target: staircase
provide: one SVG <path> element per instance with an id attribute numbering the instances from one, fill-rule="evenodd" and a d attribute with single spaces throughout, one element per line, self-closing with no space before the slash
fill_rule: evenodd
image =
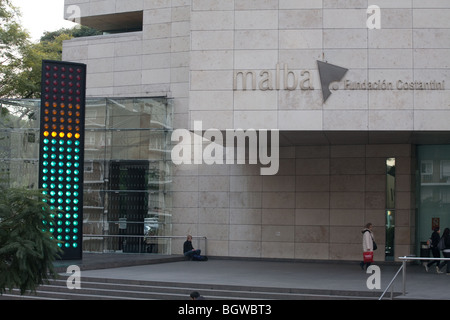
<path id="1" fill-rule="evenodd" d="M 378 293 L 331 290 L 299 289 L 273 288 L 203 284 L 191 284 L 133 280 L 110 279 L 82 277 L 81 289 L 67 289 L 66 280 L 53 280 L 49 284 L 40 286 L 34 294 L 28 294 L 21 296 L 19 290 L 14 290 L 10 293 L 8 292 L 0 296 L 0 300 L 106 300 L 189 300 L 191 291 L 198 291 L 208 300 L 375 300 L 379 297 Z"/>

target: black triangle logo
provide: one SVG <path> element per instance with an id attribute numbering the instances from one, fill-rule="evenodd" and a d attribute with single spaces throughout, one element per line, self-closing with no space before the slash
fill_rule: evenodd
<path id="1" fill-rule="evenodd" d="M 332 93 L 329 88 L 329 87 L 332 82 L 341 81 L 342 79 L 348 71 L 348 69 L 344 68 L 321 61 L 317 61 L 322 90 L 323 96 L 323 102 L 325 103 Z"/>

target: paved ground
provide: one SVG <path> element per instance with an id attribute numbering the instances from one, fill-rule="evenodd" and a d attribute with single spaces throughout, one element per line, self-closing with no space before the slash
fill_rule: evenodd
<path id="1" fill-rule="evenodd" d="M 371 275 L 360 269 L 358 263 L 327 262 L 304 262 L 264 261 L 225 259 L 214 259 L 204 262 L 185 261 L 182 257 L 172 256 L 97 254 L 85 254 L 83 259 L 81 276 L 126 279 L 191 283 L 214 284 L 311 289 L 345 290 L 356 291 L 372 291 L 367 288 L 367 280 Z M 450 300 L 450 276 L 443 274 L 436 274 L 434 270 L 426 273 L 422 265 L 407 265 L 406 276 L 406 298 L 415 299 L 423 299 Z M 381 265 L 381 290 L 373 289 L 381 294 L 399 269 L 399 265 Z M 394 291 L 402 292 L 402 278 L 401 273 L 394 285 Z M 80 264 L 80 261 L 60 262 L 60 267 L 70 264 Z"/>

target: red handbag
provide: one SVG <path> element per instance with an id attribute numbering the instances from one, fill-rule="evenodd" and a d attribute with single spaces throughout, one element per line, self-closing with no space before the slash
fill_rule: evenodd
<path id="1" fill-rule="evenodd" d="M 363 252 L 363 260 L 365 263 L 369 262 L 373 262 L 373 251 L 365 251 L 367 252 Z"/>

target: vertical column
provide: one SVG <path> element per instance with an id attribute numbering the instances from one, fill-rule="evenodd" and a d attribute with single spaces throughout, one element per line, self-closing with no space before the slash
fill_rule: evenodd
<path id="1" fill-rule="evenodd" d="M 49 195 L 49 204 L 56 213 L 54 224 L 50 226 L 50 230 L 56 239 L 60 241 L 59 245 L 63 250 L 62 260 L 82 259 L 83 186 L 84 160 L 85 85 L 86 81 L 86 65 L 55 61 L 44 60 L 42 66 L 40 133 L 39 178 L 39 188 L 43 189 L 43 193 Z"/>

